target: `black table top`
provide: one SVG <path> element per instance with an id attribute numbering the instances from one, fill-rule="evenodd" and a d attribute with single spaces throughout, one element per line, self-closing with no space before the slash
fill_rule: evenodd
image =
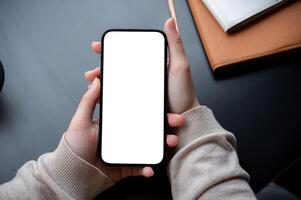
<path id="1" fill-rule="evenodd" d="M 51 151 L 56 147 L 72 116 L 81 96 L 88 86 L 82 75 L 85 71 L 99 65 L 99 57 L 91 52 L 89 47 L 92 40 L 99 40 L 102 33 L 108 28 L 143 28 L 162 29 L 164 22 L 169 16 L 167 2 L 160 0 L 132 0 L 128 1 L 118 0 L 87 1 L 73 0 L 60 1 L 18 0 L 1 0 L 0 5 L 0 58 L 6 73 L 6 79 L 0 98 L 0 184 L 13 178 L 17 170 L 27 161 L 31 159 L 37 159 L 40 154 Z M 207 60 L 186 1 L 177 0 L 176 5 L 179 27 L 190 63 L 196 90 L 200 102 L 210 107 L 214 112 L 219 122 L 227 129 L 236 135 L 238 142 L 237 148 L 241 164 L 251 174 L 251 185 L 256 191 L 266 184 L 294 160 L 300 156 L 300 131 L 297 126 L 301 122 L 300 97 L 301 52 L 297 51 L 288 55 L 284 55 L 240 65 L 238 69 L 224 72 L 217 75 L 212 73 Z M 149 199 L 161 199 L 171 198 L 166 178 L 161 171 L 158 176 L 148 180 L 137 178 L 126 180 L 102 195 L 107 198 L 111 195 L 121 195 L 122 199 Z"/>

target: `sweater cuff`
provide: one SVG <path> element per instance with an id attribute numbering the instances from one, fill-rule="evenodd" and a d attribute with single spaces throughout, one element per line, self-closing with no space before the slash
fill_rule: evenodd
<path id="1" fill-rule="evenodd" d="M 53 153 L 49 153 L 46 159 L 42 160 L 43 164 L 47 171 L 51 179 L 63 190 L 72 197 L 76 199 L 91 199 L 95 197 L 98 193 L 110 187 L 114 184 L 108 177 L 97 168 L 84 160 L 75 154 L 68 145 L 65 140 L 63 136 L 57 148 Z"/>
<path id="2" fill-rule="evenodd" d="M 185 125 L 177 130 L 177 133 L 179 137 L 179 143 L 176 148 L 176 150 L 178 150 L 182 148 L 191 142 L 200 137 L 206 135 L 210 133 L 214 133 L 222 131 L 225 131 L 216 120 L 212 112 L 208 107 L 204 106 L 199 106 L 194 108 L 183 113 L 182 114 L 185 118 L 186 122 Z"/>

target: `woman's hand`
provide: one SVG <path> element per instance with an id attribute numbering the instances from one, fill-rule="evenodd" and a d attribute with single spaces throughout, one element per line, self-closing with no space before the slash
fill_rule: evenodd
<path id="1" fill-rule="evenodd" d="M 171 18 L 166 21 L 164 26 L 164 30 L 167 36 L 169 51 L 168 79 L 168 92 L 169 112 L 178 114 L 182 113 L 199 105 L 199 103 L 195 93 L 188 60 L 186 56 L 182 41 L 176 29 L 174 20 Z M 95 69 L 86 72 L 85 75 L 86 79 L 91 81 L 100 76 L 100 67 L 96 67 Z M 93 52 L 100 54 L 101 52 L 101 42 L 92 42 L 91 47 Z"/>
<path id="2" fill-rule="evenodd" d="M 108 176 L 115 182 L 116 182 L 123 178 L 130 176 L 137 176 L 142 175 L 146 177 L 151 177 L 154 173 L 151 167 L 130 167 L 108 166 L 101 163 L 98 157 L 97 153 L 99 137 L 99 120 L 93 120 L 93 115 L 97 102 L 98 104 L 100 93 L 100 82 L 98 78 L 96 78 L 89 87 L 88 91 L 83 95 L 75 114 L 72 119 L 65 135 L 65 139 L 72 151 L 86 161 L 93 165 L 97 167 L 104 173 Z M 182 126 L 185 122 L 184 118 L 178 114 L 167 114 L 168 123 L 169 127 L 177 127 Z M 178 137 L 175 135 L 167 135 L 167 144 L 169 147 L 173 147 L 177 145 L 178 141 Z"/>
<path id="3" fill-rule="evenodd" d="M 194 90 L 192 77 L 191 75 L 188 58 L 186 56 L 183 44 L 178 32 L 177 32 L 175 23 L 174 19 L 170 18 L 165 23 L 164 28 L 165 34 L 166 32 L 169 48 L 169 57 L 168 80 L 168 96 L 169 100 L 170 112 L 179 114 L 191 109 L 199 105 L 199 103 Z"/>
<path id="4" fill-rule="evenodd" d="M 65 136 L 66 141 L 74 153 L 75 153 L 89 163 L 97 167 L 114 181 L 116 182 L 123 178 L 130 176 L 139 176 L 141 175 L 147 177 L 153 176 L 154 173 L 151 167 L 130 167 L 108 166 L 101 163 L 97 155 L 99 136 L 99 120 L 93 120 L 93 115 L 96 105 L 99 101 L 100 91 L 101 88 L 99 79 L 100 75 L 100 68 L 98 67 L 93 70 L 85 73 L 86 80 L 94 81 L 89 86 L 87 92 L 83 95 L 73 119 L 71 121 Z M 185 109 L 189 109 L 198 104 L 194 94 L 194 93 L 188 95 L 189 91 L 180 91 L 187 88 L 193 92 L 193 88 L 189 68 L 188 66 L 184 66 L 181 59 L 186 58 L 183 49 L 179 51 L 179 47 L 184 48 L 177 42 L 169 46 L 174 50 L 170 50 L 170 57 L 181 61 L 181 65 L 177 65 L 175 61 L 170 63 L 169 71 L 169 92 L 170 110 L 177 113 L 185 112 Z M 167 114 L 168 124 L 171 128 L 183 126 L 185 122 L 184 117 L 178 114 Z M 175 39 L 177 35 L 173 21 L 169 19 L 165 25 L 169 39 L 169 43 Z M 166 142 L 169 147 L 173 147 L 177 145 L 178 141 L 178 137 L 172 134 L 168 134 Z M 99 42 L 93 42 L 91 46 L 93 51 L 97 53 L 101 53 L 101 46 Z M 178 84 L 181 88 L 174 87 L 170 84 Z M 183 57 L 177 57 L 178 53 Z M 179 84 L 175 82 L 180 81 Z M 180 100 L 183 98 L 184 102 Z M 179 76 L 185 76 L 182 78 Z"/>

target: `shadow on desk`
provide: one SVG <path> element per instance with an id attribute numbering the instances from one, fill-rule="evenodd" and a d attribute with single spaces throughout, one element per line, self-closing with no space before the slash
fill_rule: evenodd
<path id="1" fill-rule="evenodd" d="M 214 76 L 215 80 L 222 80 L 245 75 L 245 74 L 254 73 L 264 70 L 268 70 L 271 68 L 284 67 L 282 66 L 291 67 L 295 67 L 298 65 L 289 65 L 289 63 L 293 63 L 301 60 L 301 49 L 295 49 L 281 54 L 275 55 L 273 56 L 260 58 L 246 63 L 230 66 L 223 68 L 219 68 L 214 72 Z"/>
<path id="2" fill-rule="evenodd" d="M 1 128 L 3 124 L 7 124 L 11 122 L 11 119 L 10 106 L 7 101 L 8 101 L 3 94 L 0 94 L 0 128 Z"/>
<path id="3" fill-rule="evenodd" d="M 154 200 L 152 199 L 161 200 L 172 200 L 171 192 L 170 187 L 167 176 L 160 175 L 153 177 L 149 178 L 139 177 L 133 177 L 127 178 L 121 181 L 115 185 L 111 188 L 100 194 L 94 199 L 99 200 L 107 200 L 116 199 L 123 200 L 121 199 L 136 200 Z"/>

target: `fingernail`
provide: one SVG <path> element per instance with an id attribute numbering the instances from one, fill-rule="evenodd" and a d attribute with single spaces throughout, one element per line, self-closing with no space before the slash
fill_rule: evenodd
<path id="1" fill-rule="evenodd" d="M 176 29 L 175 22 L 174 18 L 171 18 L 171 23 L 170 28 L 174 30 Z"/>
<path id="2" fill-rule="evenodd" d="M 90 70 L 88 72 L 87 70 L 84 74 L 85 78 L 91 71 Z"/>
<path id="3" fill-rule="evenodd" d="M 92 41 L 91 45 L 93 48 L 93 46 L 98 44 L 98 42 L 96 41 Z"/>
<path id="4" fill-rule="evenodd" d="M 146 177 L 152 177 L 154 174 L 154 172 L 152 168 L 150 167 L 144 167 L 143 170 L 143 175 Z"/>

